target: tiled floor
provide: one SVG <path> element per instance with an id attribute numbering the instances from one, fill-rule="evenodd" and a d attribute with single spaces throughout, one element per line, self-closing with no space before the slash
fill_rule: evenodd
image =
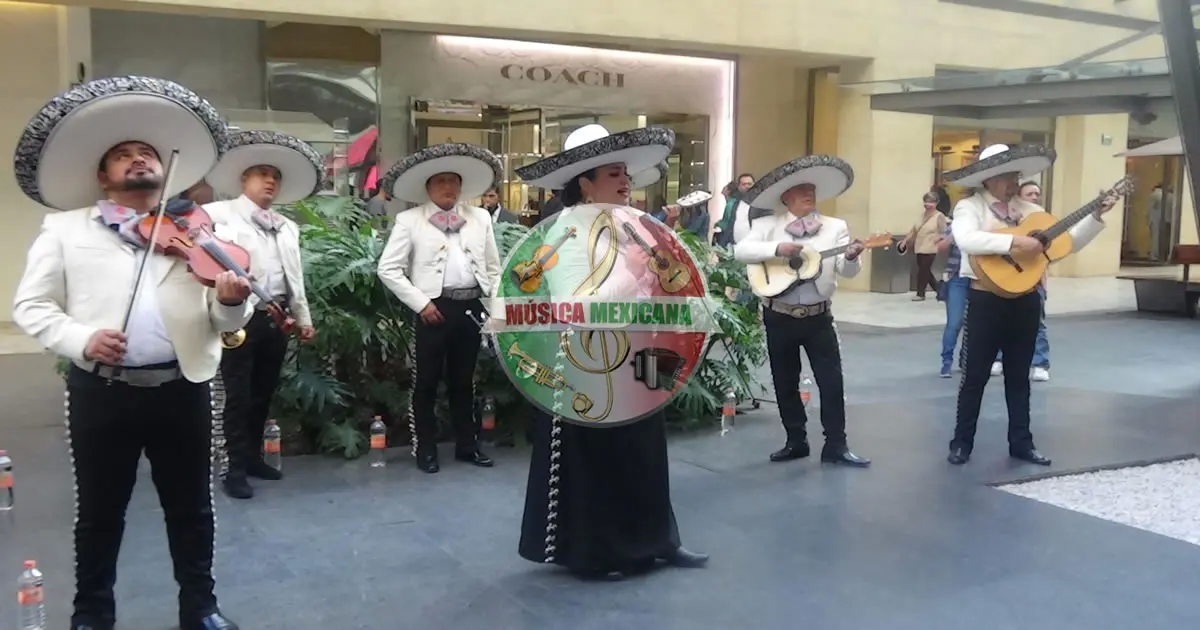
<path id="1" fill-rule="evenodd" d="M 523 560 L 515 554 L 528 453 L 498 450 L 498 467 L 483 471 L 448 462 L 438 476 L 420 475 L 400 448 L 384 471 L 326 458 L 287 459 L 284 482 L 258 484 L 259 497 L 237 504 L 219 495 L 217 580 L 224 609 L 248 629 L 269 629 L 679 629 L 988 630 L 1042 628 L 1075 630 L 1196 628 L 1200 622 L 1200 547 L 1015 496 L 987 486 L 1045 470 L 1013 463 L 1005 454 L 1002 388 L 990 387 L 974 460 L 963 469 L 944 462 L 958 380 L 937 379 L 937 332 L 845 325 L 841 326 L 847 370 L 849 430 L 853 449 L 876 461 L 870 470 L 828 469 L 811 460 L 775 465 L 765 460 L 783 436 L 770 404 L 741 418 L 737 431 L 724 439 L 710 432 L 676 437 L 671 443 L 673 500 L 685 543 L 714 557 L 705 571 L 666 570 L 620 583 L 585 583 Z M 1200 451 L 1200 325 L 1193 321 L 1111 315 L 1051 320 L 1052 382 L 1035 385 L 1033 407 L 1038 445 L 1063 470 Z M 52 376 L 50 357 L 0 356 L 0 446 L 15 454 L 21 493 L 16 511 L 0 521 L 0 579 L 15 578 L 24 557 L 38 558 L 47 572 L 52 628 L 65 627 L 71 592 L 71 488 L 61 428 L 61 387 Z M 174 620 L 174 593 L 161 517 L 148 477 L 142 478 L 131 506 L 118 586 L 121 627 L 134 630 L 168 629 Z M 12 619 L 12 597 L 0 597 L 0 619 Z"/>

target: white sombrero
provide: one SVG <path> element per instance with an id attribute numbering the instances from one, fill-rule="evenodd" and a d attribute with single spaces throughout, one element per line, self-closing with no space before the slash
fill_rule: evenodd
<path id="1" fill-rule="evenodd" d="M 653 168 L 666 159 L 673 147 L 675 136 L 673 130 L 667 128 L 649 127 L 609 135 L 603 126 L 593 124 L 582 127 L 574 132 L 565 140 L 563 152 L 516 170 L 517 175 L 530 185 L 553 190 L 563 189 L 570 181 L 591 170 L 608 164 L 623 163 L 628 174 L 638 174 Z"/>
<path id="2" fill-rule="evenodd" d="M 742 197 L 752 207 L 779 211 L 787 208 L 782 200 L 782 194 L 799 184 L 814 184 L 816 202 L 834 198 L 844 193 L 854 182 L 854 173 L 852 167 L 846 162 L 838 157 L 827 155 L 810 155 L 784 164 L 759 179 Z"/>
<path id="3" fill-rule="evenodd" d="M 632 189 L 642 189 L 652 186 L 656 184 L 667 176 L 669 169 L 666 162 L 661 162 L 654 167 L 630 176 Z"/>
<path id="4" fill-rule="evenodd" d="M 981 152 L 977 161 L 965 167 L 945 173 L 943 177 L 946 181 L 965 187 L 977 187 L 990 178 L 1009 173 L 1017 173 L 1024 178 L 1050 169 L 1056 158 L 1056 151 L 1043 145 L 1026 145 L 1011 148 L 1003 144 L 995 144 L 988 147 Z"/>
<path id="5" fill-rule="evenodd" d="M 165 170 L 172 149 L 180 151 L 171 187 L 162 193 L 169 197 L 185 190 L 201 180 L 215 164 L 227 140 L 226 126 L 212 104 L 175 82 L 149 77 L 127 76 L 93 80 L 75 87 L 51 100 L 27 125 L 15 148 L 14 171 L 20 189 L 36 202 L 61 211 L 93 206 L 104 194 L 96 178 L 101 159 L 113 146 L 130 141 L 143 142 L 156 150 Z"/>
<path id="6" fill-rule="evenodd" d="M 483 147 L 469 144 L 452 143 L 435 145 L 419 151 L 399 161 L 388 170 L 381 181 L 381 187 L 396 198 L 413 203 L 423 204 L 430 201 L 425 184 L 431 177 L 443 173 L 456 173 L 462 180 L 461 199 L 468 199 L 481 196 L 501 179 L 503 172 L 502 163 L 498 157 Z"/>
<path id="7" fill-rule="evenodd" d="M 227 150 L 205 179 L 217 194 L 235 198 L 242 194 L 242 176 L 249 169 L 256 166 L 268 166 L 276 168 L 281 174 L 280 186 L 274 200 L 274 204 L 289 204 L 309 197 L 316 193 L 320 185 L 323 168 L 323 159 L 313 147 L 295 137 L 271 131 L 243 131 L 230 136 Z"/>

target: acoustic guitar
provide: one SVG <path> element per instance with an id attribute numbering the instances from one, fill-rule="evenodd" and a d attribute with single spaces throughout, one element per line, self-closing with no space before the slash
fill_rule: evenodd
<path id="1" fill-rule="evenodd" d="M 747 265 L 747 273 L 750 284 L 755 294 L 761 297 L 770 298 L 783 294 L 792 288 L 820 277 L 823 271 L 822 263 L 825 259 L 842 254 L 851 247 L 852 243 L 821 251 L 805 247 L 796 256 L 789 258 L 777 258 L 762 262 Z M 877 233 L 860 242 L 864 249 L 868 249 L 891 246 L 893 242 L 891 233 Z"/>
<path id="2" fill-rule="evenodd" d="M 576 235 L 576 228 L 571 226 L 553 246 L 542 245 L 535 252 L 532 259 L 520 262 L 513 266 L 512 273 L 520 291 L 527 293 L 531 293 L 537 290 L 541 284 L 545 271 L 555 266 L 558 261 L 557 251 L 569 239 Z"/>
<path id="3" fill-rule="evenodd" d="M 1060 260 L 1072 253 L 1074 246 L 1068 230 L 1101 207 L 1106 198 L 1126 195 L 1133 190 L 1134 182 L 1130 176 L 1126 176 L 1109 189 L 1081 208 L 1059 220 L 1047 212 L 1035 212 L 1022 219 L 1018 226 L 996 230 L 992 233 L 1028 236 L 1038 239 L 1047 247 L 1043 253 L 969 256 L 970 264 L 980 284 L 988 291 L 1003 297 L 1014 298 L 1032 292 L 1038 286 L 1050 263 Z"/>

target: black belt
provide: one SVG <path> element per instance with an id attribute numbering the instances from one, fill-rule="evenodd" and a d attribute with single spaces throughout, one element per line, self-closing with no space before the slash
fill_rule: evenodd
<path id="1" fill-rule="evenodd" d="M 831 301 L 825 301 L 820 303 L 809 305 L 791 305 L 772 299 L 767 299 L 765 302 L 766 307 L 773 311 L 796 318 L 805 318 L 820 315 L 830 311 L 831 305 Z"/>
<path id="2" fill-rule="evenodd" d="M 446 299 L 454 301 L 467 301 L 481 298 L 484 295 L 482 289 L 478 287 L 454 289 L 443 289 L 440 297 Z"/>
<path id="3" fill-rule="evenodd" d="M 286 312 L 289 308 L 289 302 L 287 296 L 277 296 L 273 298 L 274 303 L 279 305 Z M 268 304 L 263 302 L 260 300 L 255 306 L 256 310 L 260 311 L 264 311 L 268 310 Z"/>
<path id="4" fill-rule="evenodd" d="M 157 387 L 184 377 L 177 361 L 143 366 L 130 367 L 124 366 L 118 368 L 109 365 L 88 361 L 77 361 L 73 363 L 81 370 L 108 380 L 119 381 L 134 387 Z"/>

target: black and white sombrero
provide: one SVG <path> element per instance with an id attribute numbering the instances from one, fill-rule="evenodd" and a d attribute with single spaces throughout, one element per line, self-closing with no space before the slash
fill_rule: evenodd
<path id="1" fill-rule="evenodd" d="M 274 202 L 278 204 L 290 204 L 314 195 L 320 186 L 323 169 L 323 158 L 313 147 L 295 137 L 271 131 L 242 131 L 229 136 L 228 149 L 205 179 L 217 194 L 234 198 L 240 195 L 242 190 L 241 179 L 246 170 L 256 166 L 270 166 L 278 169 L 282 177 Z"/>
<path id="2" fill-rule="evenodd" d="M 643 189 L 654 185 L 666 177 L 668 173 L 668 166 L 666 162 L 661 162 L 653 168 L 637 173 L 630 176 L 632 189 Z"/>
<path id="3" fill-rule="evenodd" d="M 430 202 L 425 183 L 432 177 L 442 173 L 456 173 L 462 178 L 461 200 L 480 196 L 502 179 L 503 167 L 500 159 L 485 148 L 472 144 L 451 143 L 431 146 L 406 157 L 395 164 L 385 173 L 381 183 L 382 189 L 388 191 L 393 197 L 413 203 L 422 204 Z"/>
<path id="4" fill-rule="evenodd" d="M 227 142 L 226 126 L 213 106 L 193 92 L 174 82 L 150 77 L 127 76 L 98 79 L 76 86 L 51 100 L 28 124 L 18 142 L 14 156 L 14 171 L 19 186 L 25 194 L 42 205 L 61 210 L 69 210 L 92 206 L 104 196 L 96 177 L 100 160 L 109 149 L 124 142 L 140 141 L 154 148 L 163 162 L 164 171 L 173 148 L 180 151 L 170 189 L 162 191 L 167 196 L 173 196 L 200 181 L 216 163 Z"/>
<path id="5" fill-rule="evenodd" d="M 782 200 L 783 193 L 800 184 L 813 184 L 815 188 L 815 197 L 817 202 L 837 197 L 850 188 L 854 180 L 853 168 L 846 162 L 838 157 L 827 155 L 810 155 L 783 164 L 761 178 L 742 196 L 752 207 L 775 210 L 782 210 L 786 207 Z"/>
<path id="6" fill-rule="evenodd" d="M 600 125 L 588 125 L 573 132 L 564 143 L 564 150 L 560 153 L 523 167 L 516 169 L 516 174 L 530 185 L 546 189 L 559 190 L 575 178 L 592 169 L 609 164 L 625 163 L 627 173 L 634 175 L 651 169 L 666 159 L 673 147 L 675 138 L 674 131 L 668 128 L 650 127 L 610 134 Z"/>
<path id="7" fill-rule="evenodd" d="M 1050 169 L 1056 158 L 1056 151 L 1043 145 L 1027 145 L 1012 147 L 1002 144 L 993 144 L 984 149 L 976 162 L 965 167 L 945 173 L 943 177 L 946 181 L 965 187 L 977 187 L 990 178 L 1009 173 L 1017 173 L 1024 178 Z"/>

